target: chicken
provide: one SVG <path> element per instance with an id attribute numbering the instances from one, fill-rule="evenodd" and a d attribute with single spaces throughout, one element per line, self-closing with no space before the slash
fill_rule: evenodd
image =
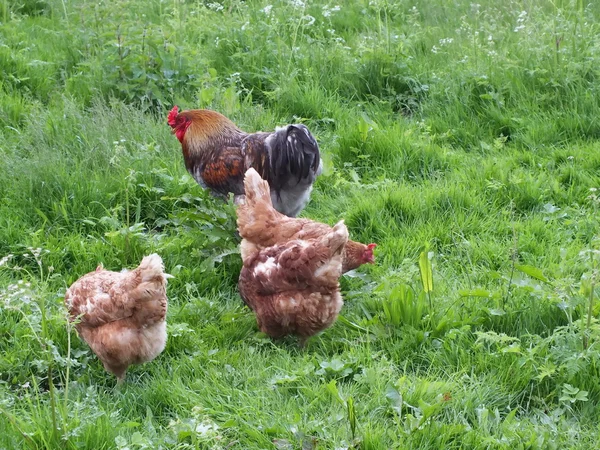
<path id="1" fill-rule="evenodd" d="M 119 384 L 123 382 L 127 368 L 132 364 L 139 364 L 153 360 L 164 350 L 167 337 L 166 324 L 167 302 L 166 290 L 167 278 L 172 276 L 165 274 L 162 259 L 156 253 L 145 257 L 137 268 L 131 271 L 114 272 L 106 270 L 100 264 L 96 270 L 85 275 L 70 286 L 65 295 L 65 303 L 69 312 L 71 322 L 75 322 L 75 326 L 80 337 L 87 343 L 102 362 L 106 370 L 116 375 Z"/>
<path id="2" fill-rule="evenodd" d="M 236 202 L 240 201 L 244 193 L 243 175 L 249 167 L 254 167 L 271 187 L 271 196 L 274 207 L 280 212 L 291 217 L 297 216 L 307 204 L 315 179 L 323 171 L 318 144 L 306 126 L 299 124 L 288 125 L 277 129 L 273 132 L 261 132 L 249 134 L 241 130 L 228 118 L 217 112 L 209 110 L 189 110 L 180 112 L 175 105 L 168 115 L 168 123 L 181 144 L 186 168 L 201 187 L 209 189 L 214 195 L 225 197 L 230 193 L 234 194 Z"/>
<path id="3" fill-rule="evenodd" d="M 241 246 L 242 259 L 246 260 L 245 255 L 250 255 L 262 249 L 295 239 L 305 240 L 319 237 L 331 231 L 330 225 L 313 221 L 309 219 L 287 217 L 275 210 L 272 205 L 268 182 L 263 180 L 255 170 L 251 168 L 246 173 L 244 182 L 246 195 L 244 202 L 237 208 L 237 222 L 240 235 L 243 239 Z M 342 274 L 354 269 L 365 263 L 374 263 L 374 257 L 373 250 L 377 245 L 372 243 L 367 245 L 349 240 L 343 252 Z"/>
<path id="4" fill-rule="evenodd" d="M 304 240 L 292 240 L 262 249 L 244 259 L 238 285 L 242 299 L 255 313 L 259 329 L 273 338 L 279 338 L 289 334 L 299 335 L 301 347 L 306 339 L 331 325 L 336 319 L 343 303 L 339 287 L 339 279 L 341 275 L 343 250 L 348 238 L 348 232 L 345 224 L 341 221 L 319 238 Z"/>

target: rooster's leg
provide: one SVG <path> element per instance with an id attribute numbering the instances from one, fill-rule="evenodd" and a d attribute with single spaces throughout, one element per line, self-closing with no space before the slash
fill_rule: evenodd
<path id="1" fill-rule="evenodd" d="M 241 194 L 242 195 L 235 195 L 233 200 L 235 205 L 237 206 L 245 204 L 245 195 Z"/>
<path id="2" fill-rule="evenodd" d="M 300 337 L 299 340 L 298 344 L 300 349 L 303 350 L 307 349 L 306 348 L 306 344 L 309 338 L 310 337 L 304 336 L 302 337 Z"/>

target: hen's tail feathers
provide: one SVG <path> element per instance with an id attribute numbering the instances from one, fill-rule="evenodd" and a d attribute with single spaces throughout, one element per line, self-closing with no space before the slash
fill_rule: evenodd
<path id="1" fill-rule="evenodd" d="M 329 249 L 332 257 L 336 255 L 341 253 L 345 246 L 348 241 L 349 234 L 343 220 L 340 220 L 333 228 L 331 232 L 322 237 L 321 240 L 322 244 L 327 246 Z"/>
<path id="2" fill-rule="evenodd" d="M 315 177 L 320 173 L 321 163 L 319 147 L 317 142 L 310 132 L 307 127 L 301 124 L 293 124 L 276 130 L 271 136 L 268 143 L 271 151 L 271 163 L 272 171 L 271 188 L 278 192 L 288 183 L 290 179 L 296 178 L 299 183 L 303 178 L 312 183 Z"/>
<path id="3" fill-rule="evenodd" d="M 160 277 L 165 281 L 172 276 L 164 273 L 164 265 L 162 259 L 158 254 L 154 253 L 143 258 L 143 259 L 137 269 L 141 274 L 142 278 L 142 282 L 152 281 Z"/>
<path id="4" fill-rule="evenodd" d="M 262 201 L 272 206 L 269 183 L 267 181 L 262 179 L 256 170 L 251 168 L 246 171 L 244 180 L 245 196 L 245 204 L 249 207 L 255 206 L 257 202 Z"/>

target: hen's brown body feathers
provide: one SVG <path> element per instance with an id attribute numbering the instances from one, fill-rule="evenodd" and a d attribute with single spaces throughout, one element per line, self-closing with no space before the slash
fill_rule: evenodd
<path id="1" fill-rule="evenodd" d="M 258 173 L 249 168 L 246 175 L 245 182 L 246 197 L 244 203 L 239 206 L 237 212 L 237 222 L 240 235 L 244 240 L 241 246 L 242 260 L 247 255 L 268 247 L 295 239 L 306 240 L 320 237 L 332 230 L 331 226 L 308 219 L 287 217 L 274 209 L 271 202 L 268 183 L 260 177 Z M 342 273 L 352 270 L 365 263 L 373 263 L 372 244 L 367 245 L 349 240 L 343 252 L 343 258 Z"/>
<path id="2" fill-rule="evenodd" d="M 266 248 L 246 256 L 239 280 L 239 289 L 244 302 L 255 312 L 259 329 L 272 337 L 278 338 L 288 334 L 300 335 L 302 341 L 331 325 L 337 317 L 343 303 L 339 288 L 339 279 L 341 275 L 343 250 L 348 238 L 348 231 L 342 221 L 318 239 L 300 240 L 293 240 Z"/>
<path id="3" fill-rule="evenodd" d="M 247 133 L 241 130 L 229 119 L 217 112 L 208 110 L 191 110 L 179 112 L 175 106 L 169 115 L 168 122 L 181 144 L 186 168 L 198 183 L 216 195 L 225 196 L 230 193 L 239 196 L 244 194 L 244 174 L 248 168 L 253 167 L 270 185 L 273 204 L 277 210 L 289 216 L 296 216 L 304 207 L 308 201 L 314 180 L 321 173 L 321 162 L 318 144 L 306 127 L 300 124 L 289 125 L 272 132 Z"/>
<path id="4" fill-rule="evenodd" d="M 144 258 L 136 269 L 126 272 L 115 272 L 104 270 L 101 265 L 93 272 L 86 274 L 74 283 L 66 292 L 65 301 L 71 320 L 76 322 L 76 328 L 81 338 L 87 343 L 102 362 L 106 370 L 116 375 L 120 383 L 129 365 L 142 363 L 152 360 L 161 353 L 165 346 L 167 337 L 166 328 L 167 299 L 166 292 L 167 276 L 164 272 L 161 258 L 154 254 Z"/>

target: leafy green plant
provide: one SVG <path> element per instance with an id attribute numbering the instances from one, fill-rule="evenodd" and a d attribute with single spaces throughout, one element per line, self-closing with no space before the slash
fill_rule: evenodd
<path id="1" fill-rule="evenodd" d="M 399 326 L 405 324 L 417 328 L 422 327 L 424 317 L 427 312 L 427 305 L 424 290 L 418 296 L 410 286 L 404 284 L 400 284 L 385 291 L 385 297 L 382 301 L 382 306 L 386 321 L 395 326 Z"/>

